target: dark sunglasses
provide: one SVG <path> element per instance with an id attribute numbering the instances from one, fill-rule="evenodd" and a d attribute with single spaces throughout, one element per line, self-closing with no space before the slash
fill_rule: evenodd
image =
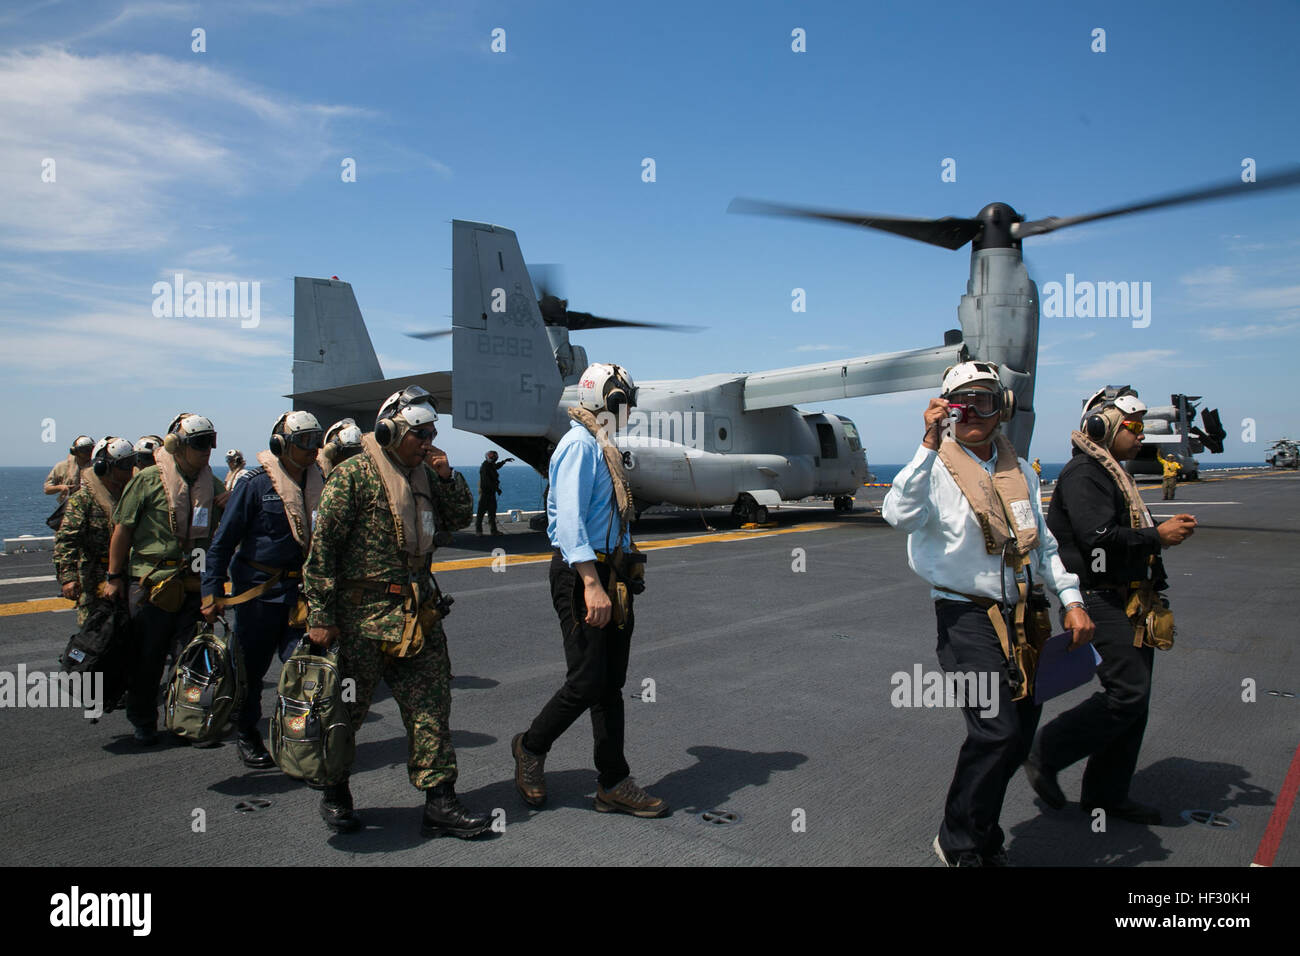
<path id="1" fill-rule="evenodd" d="M 437 436 L 436 426 L 430 425 L 422 427 L 410 429 L 410 433 L 422 441 L 430 442 Z"/>
<path id="2" fill-rule="evenodd" d="M 210 450 L 215 448 L 217 444 L 217 437 L 215 433 L 208 433 L 182 439 L 190 447 L 197 450 Z"/>
<path id="3" fill-rule="evenodd" d="M 129 457 L 117 460 L 112 463 L 112 467 L 119 470 L 132 470 L 136 465 L 136 458 L 134 455 Z"/>

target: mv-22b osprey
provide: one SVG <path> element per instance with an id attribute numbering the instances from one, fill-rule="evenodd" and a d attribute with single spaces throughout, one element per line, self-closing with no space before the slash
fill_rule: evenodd
<path id="1" fill-rule="evenodd" d="M 732 210 L 820 219 L 878 229 L 952 249 L 972 242 L 970 278 L 957 310 L 961 329 L 945 332 L 942 345 L 752 373 L 721 373 L 674 381 L 638 381 L 640 418 L 615 439 L 623 449 L 638 510 L 661 503 L 693 508 L 731 504 L 737 519 L 763 521 L 770 506 L 814 495 L 833 497 L 837 510 L 846 510 L 869 473 L 860 433 L 847 417 L 797 409 L 796 404 L 937 387 L 945 368 L 971 358 L 998 363 L 1004 385 L 1015 392 L 1018 411 L 1004 429 L 1022 457 L 1027 455 L 1034 422 L 1033 399 L 1039 325 L 1038 292 L 1022 261 L 1021 239 L 1071 225 L 1140 211 L 1300 184 L 1300 169 L 1249 184 L 1234 183 L 1164 197 L 1085 216 L 1029 222 L 1004 203 L 989 204 L 974 218 L 919 219 L 829 212 L 737 199 Z M 450 410 L 456 427 L 485 436 L 544 474 L 553 448 L 569 427 L 567 408 L 575 404 L 579 376 L 589 363 L 584 349 L 568 341 L 571 329 L 644 325 L 569 311 L 567 301 L 534 286 L 514 231 L 498 226 L 453 220 L 453 371 L 384 379 L 350 285 L 342 281 L 296 278 L 294 403 L 325 420 L 351 414 L 366 427 L 388 393 L 418 383 L 435 395 L 440 411 Z M 635 364 L 615 355 L 599 357 L 618 361 L 637 376 Z"/>

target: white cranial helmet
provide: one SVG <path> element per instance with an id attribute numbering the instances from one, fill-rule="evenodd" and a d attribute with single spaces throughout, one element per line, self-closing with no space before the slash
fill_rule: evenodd
<path id="1" fill-rule="evenodd" d="M 92 454 L 92 460 L 103 457 L 111 463 L 131 458 L 135 455 L 135 448 L 129 440 L 117 437 L 108 436 L 95 444 Z"/>
<path id="2" fill-rule="evenodd" d="M 637 404 L 637 389 L 629 373 L 620 366 L 606 363 L 593 363 L 584 371 L 579 382 L 578 401 L 580 406 L 594 413 L 606 410 L 617 413 L 620 408 L 633 407 Z"/>
<path id="3" fill-rule="evenodd" d="M 352 418 L 345 418 L 331 425 L 324 435 L 326 444 L 334 443 L 343 448 L 360 447 L 363 434 Z"/>
<path id="4" fill-rule="evenodd" d="M 946 396 L 964 387 L 976 384 L 983 384 L 995 390 L 1000 388 L 999 370 L 997 364 L 980 361 L 969 361 L 951 367 L 946 371 L 942 382 L 941 395 Z"/>

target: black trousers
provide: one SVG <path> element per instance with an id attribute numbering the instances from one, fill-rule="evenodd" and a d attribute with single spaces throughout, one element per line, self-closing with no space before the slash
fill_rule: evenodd
<path id="1" fill-rule="evenodd" d="M 486 514 L 489 520 L 490 527 L 495 533 L 497 529 L 497 505 L 496 494 L 480 494 L 476 518 L 476 531 L 481 533 L 483 519 Z"/>
<path id="2" fill-rule="evenodd" d="M 1081 790 L 1081 804 L 1086 808 L 1117 805 L 1126 801 L 1148 719 L 1154 648 L 1133 646 L 1133 627 L 1124 613 L 1123 600 L 1117 591 L 1084 591 L 1086 609 L 1097 626 L 1093 643 L 1102 660 L 1097 670 L 1102 689 L 1044 726 L 1034 747 L 1034 757 L 1044 770 L 1056 772 L 1088 756 Z"/>
<path id="3" fill-rule="evenodd" d="M 1012 704 L 1007 662 L 992 624 L 984 610 L 969 602 L 941 600 L 935 603 L 938 626 L 937 657 L 944 672 L 987 673 L 997 675 L 997 716 L 983 717 L 979 706 L 961 708 L 968 728 L 946 799 L 944 819 L 939 834 L 940 845 L 948 856 L 969 852 L 989 855 L 1003 846 L 1004 834 L 998 823 L 1007 786 L 1027 755 L 1042 708 L 1032 703 L 1032 698 Z"/>
<path id="4" fill-rule="evenodd" d="M 256 729 L 262 715 L 261 704 L 263 681 L 273 658 L 277 653 L 282 662 L 288 659 L 304 634 L 303 629 L 288 629 L 288 617 L 295 605 L 292 595 L 290 600 L 279 602 L 252 600 L 233 608 L 235 637 L 243 656 L 247 685 L 241 709 L 236 719 L 237 730 L 242 733 Z"/>
<path id="5" fill-rule="evenodd" d="M 196 592 L 187 594 L 178 612 L 167 612 L 148 603 L 146 590 L 133 581 L 129 589 L 129 606 L 132 625 L 133 655 L 126 708 L 128 720 L 135 727 L 156 727 L 160 684 L 168 653 L 175 658 L 194 636 L 199 619 L 200 595 Z"/>
<path id="6" fill-rule="evenodd" d="M 552 599 L 562 629 L 567 669 L 565 682 L 535 718 L 523 740 L 525 748 L 537 755 L 546 754 L 553 744 L 584 711 L 590 710 L 594 744 L 594 757 L 600 785 L 608 790 L 631 773 L 624 755 L 624 705 L 623 694 L 634 622 L 632 613 L 622 630 L 612 623 L 601 629 L 583 623 L 586 612 L 581 576 L 568 566 L 556 549 L 550 567 L 550 584 Z M 608 583 L 608 567 L 598 563 L 596 567 L 602 583 Z"/>

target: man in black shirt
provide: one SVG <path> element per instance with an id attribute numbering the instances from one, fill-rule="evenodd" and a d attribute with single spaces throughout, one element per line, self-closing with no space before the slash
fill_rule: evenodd
<path id="1" fill-rule="evenodd" d="M 1097 671 L 1103 689 L 1043 727 L 1025 764 L 1026 774 L 1040 798 L 1058 810 L 1067 802 L 1055 778 L 1058 771 L 1088 756 L 1079 804 L 1085 812 L 1099 806 L 1112 816 L 1144 824 L 1160 823 L 1159 811 L 1131 800 L 1128 793 L 1147 721 L 1154 650 L 1146 641 L 1135 647 L 1135 625 L 1125 610 L 1132 594 L 1145 588 L 1152 595 L 1168 587 L 1160 552 L 1185 540 L 1197 526 L 1195 517 L 1183 513 L 1155 526 L 1133 480 L 1118 463 L 1135 457 L 1142 444 L 1145 406 L 1129 388 L 1101 390 L 1086 402 L 1080 430 L 1071 435 L 1075 453 L 1058 478 L 1046 522 L 1059 544 L 1060 556 L 1067 569 L 1079 576 L 1086 609 L 1097 625 L 1093 644 L 1102 659 Z"/>
<path id="2" fill-rule="evenodd" d="M 498 463 L 498 452 L 490 451 L 485 454 L 485 459 L 480 468 L 479 481 L 479 501 L 476 516 L 476 534 L 481 535 L 484 515 L 488 515 L 491 534 L 496 535 L 500 534 L 497 524 L 497 496 L 500 491 L 499 470 L 514 459 L 508 458 Z"/>

